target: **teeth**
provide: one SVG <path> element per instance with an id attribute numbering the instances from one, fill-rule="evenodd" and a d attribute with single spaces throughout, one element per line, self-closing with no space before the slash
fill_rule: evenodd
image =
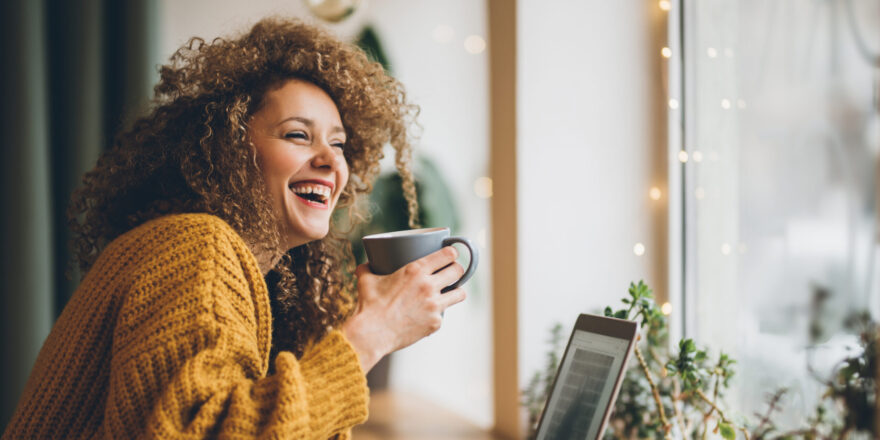
<path id="1" fill-rule="evenodd" d="M 331 193 L 330 188 L 324 185 L 308 183 L 304 184 L 294 184 L 290 187 L 292 191 L 297 194 L 315 194 L 321 196 L 324 200 L 328 199 Z"/>

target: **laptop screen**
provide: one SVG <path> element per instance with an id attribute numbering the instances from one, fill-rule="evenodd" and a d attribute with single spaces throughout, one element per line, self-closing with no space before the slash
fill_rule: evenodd
<path id="1" fill-rule="evenodd" d="M 575 329 L 558 374 L 537 435 L 537 439 L 595 439 L 599 434 L 607 408 L 611 402 L 618 376 L 621 372 L 621 365 L 628 356 L 630 340 L 581 330 Z"/>

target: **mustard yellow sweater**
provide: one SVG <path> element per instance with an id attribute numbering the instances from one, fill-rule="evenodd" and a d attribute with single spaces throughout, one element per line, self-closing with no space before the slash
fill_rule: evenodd
<path id="1" fill-rule="evenodd" d="M 275 358 L 275 374 L 267 376 L 272 328 L 268 290 L 253 254 L 235 231 L 219 218 L 201 213 L 165 216 L 137 227 L 110 243 L 86 276 L 46 339 L 3 439 L 34 438 L 96 438 L 119 439 L 148 438 L 277 438 L 308 439 L 349 438 L 351 427 L 366 420 L 368 393 L 365 377 L 354 350 L 338 330 L 330 331 L 322 340 L 310 347 L 298 361 L 291 352 L 282 352 Z"/>

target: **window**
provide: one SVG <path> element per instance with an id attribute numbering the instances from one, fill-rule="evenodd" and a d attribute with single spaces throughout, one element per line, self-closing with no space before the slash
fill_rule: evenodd
<path id="1" fill-rule="evenodd" d="M 841 325 L 846 314 L 859 310 L 880 310 L 878 299 L 876 220 L 877 154 L 880 147 L 880 65 L 880 4 L 871 1 L 771 2 L 760 0 L 684 1 L 680 28 L 683 55 L 680 75 L 674 75 L 671 91 L 684 90 L 679 111 L 671 110 L 671 120 L 682 122 L 680 134 L 685 155 L 671 168 L 680 188 L 681 244 L 681 301 L 685 308 L 681 332 L 703 344 L 731 353 L 738 362 L 735 394 L 728 399 L 744 415 L 762 409 L 767 392 L 783 385 L 791 389 L 781 425 L 794 423 L 811 412 L 822 390 L 806 369 L 809 361 L 820 375 L 827 375 L 834 362 L 844 357 L 846 346 L 855 346 L 855 336 L 847 335 Z M 820 316 L 823 330 L 815 356 L 808 354 L 811 316 Z M 812 306 L 815 296 L 828 294 L 826 307 L 816 315 Z"/>

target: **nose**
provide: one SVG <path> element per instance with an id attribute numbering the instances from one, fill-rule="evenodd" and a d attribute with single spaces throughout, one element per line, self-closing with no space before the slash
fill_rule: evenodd
<path id="1" fill-rule="evenodd" d="M 342 154 L 337 149 L 325 142 L 321 142 L 314 146 L 316 149 L 315 154 L 312 160 L 312 166 L 316 168 L 331 169 L 331 170 L 337 168 L 340 160 L 344 160 Z"/>

